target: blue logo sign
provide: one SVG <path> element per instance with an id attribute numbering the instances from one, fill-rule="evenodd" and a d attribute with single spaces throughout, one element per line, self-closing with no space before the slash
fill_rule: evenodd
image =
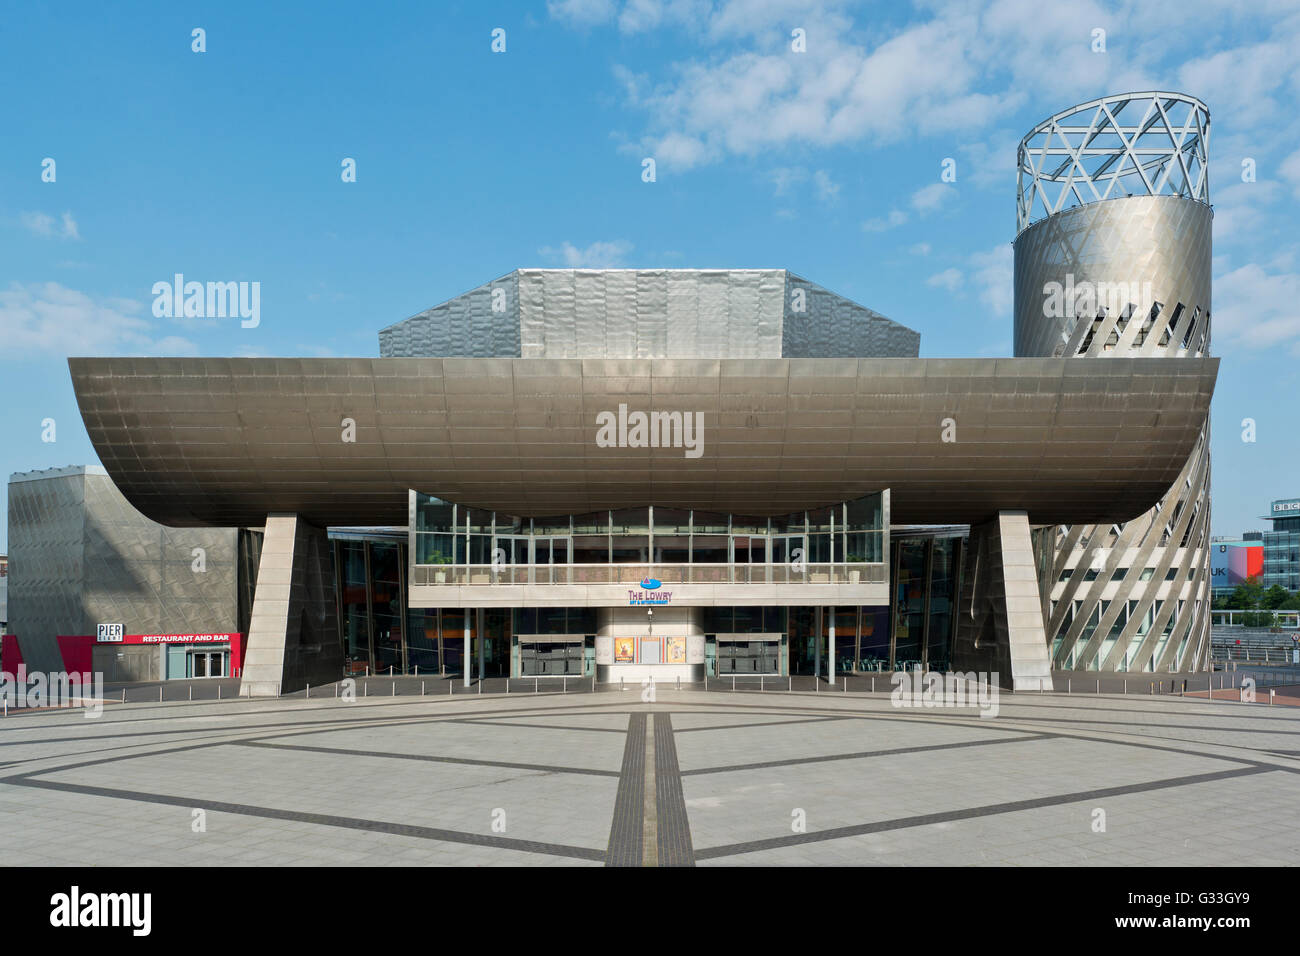
<path id="1" fill-rule="evenodd" d="M 662 590 L 662 581 L 648 576 L 640 581 L 640 590 L 628 590 L 628 606 L 665 606 L 670 604 L 673 592 L 666 590 Z"/>

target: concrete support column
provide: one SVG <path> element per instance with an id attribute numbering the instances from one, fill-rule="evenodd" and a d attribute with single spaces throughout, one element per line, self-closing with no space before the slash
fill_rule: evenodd
<path id="1" fill-rule="evenodd" d="M 469 687 L 471 682 L 472 657 L 470 616 L 473 610 L 469 608 L 463 608 L 464 642 L 462 660 L 463 686 Z"/>
<path id="2" fill-rule="evenodd" d="M 829 684 L 835 685 L 835 616 L 836 610 L 834 606 L 829 609 L 830 616 L 829 620 L 828 643 L 828 674 Z"/>

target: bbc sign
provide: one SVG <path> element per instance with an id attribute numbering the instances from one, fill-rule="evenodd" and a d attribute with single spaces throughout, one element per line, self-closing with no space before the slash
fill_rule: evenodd
<path id="1" fill-rule="evenodd" d="M 123 625 L 119 623 L 112 624 L 97 624 L 97 641 L 102 642 L 123 642 Z"/>

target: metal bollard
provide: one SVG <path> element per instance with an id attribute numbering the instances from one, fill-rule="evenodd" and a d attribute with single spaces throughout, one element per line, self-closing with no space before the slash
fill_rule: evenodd
<path id="1" fill-rule="evenodd" d="M 306 686 L 306 699 L 310 699 L 310 685 L 309 682 Z"/>
<path id="2" fill-rule="evenodd" d="M 422 680 L 421 685 L 421 697 L 425 696 L 426 690 L 426 682 Z"/>
<path id="3" fill-rule="evenodd" d="M 732 692 L 735 692 L 736 688 L 735 680 L 735 676 L 733 673 L 732 682 L 732 686 L 731 688 Z"/>
<path id="4" fill-rule="evenodd" d="M 188 698 L 191 702 L 193 699 L 193 686 L 191 683 L 188 688 Z"/>
<path id="5" fill-rule="evenodd" d="M 392 692 L 391 696 L 396 696 L 396 684 L 394 680 L 391 684 L 392 690 Z"/>
<path id="6" fill-rule="evenodd" d="M 159 692 L 159 703 L 163 702 L 163 687 L 160 683 Z"/>
<path id="7" fill-rule="evenodd" d="M 567 693 L 567 675 L 562 676 L 562 693 Z"/>
<path id="8" fill-rule="evenodd" d="M 538 691 L 538 679 L 539 678 L 535 677 L 534 686 L 534 693 L 536 694 Z"/>
<path id="9" fill-rule="evenodd" d="M 1072 678 L 1067 678 L 1067 695 L 1072 695 Z"/>

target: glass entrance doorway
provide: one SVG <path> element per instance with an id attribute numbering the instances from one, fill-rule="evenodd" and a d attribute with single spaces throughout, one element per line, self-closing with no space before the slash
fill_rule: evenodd
<path id="1" fill-rule="evenodd" d="M 205 650 L 188 651 L 187 657 L 186 678 L 195 678 L 222 677 L 227 676 L 228 667 L 227 663 L 228 651 L 223 650 L 215 651 Z"/>

